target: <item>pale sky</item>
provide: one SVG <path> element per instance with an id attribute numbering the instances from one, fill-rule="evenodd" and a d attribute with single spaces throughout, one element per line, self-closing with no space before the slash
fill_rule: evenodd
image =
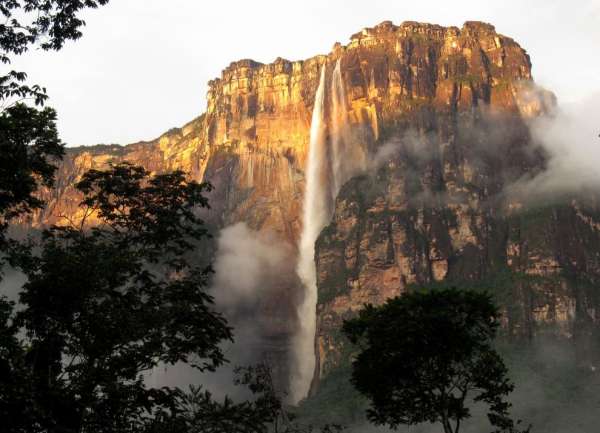
<path id="1" fill-rule="evenodd" d="M 600 89 L 600 0 L 502 0 L 496 1 L 470 0 L 293 0 L 112 0 L 106 7 L 85 14 L 87 25 L 82 39 L 68 44 L 62 51 L 47 53 L 37 51 L 15 61 L 13 67 L 27 71 L 31 80 L 46 86 L 51 97 L 49 104 L 58 110 L 60 135 L 69 146 L 102 143 L 126 143 L 154 138 L 172 127 L 181 126 L 204 111 L 207 81 L 220 75 L 221 70 L 234 60 L 249 58 L 263 62 L 272 62 L 278 56 L 293 60 L 304 59 L 320 53 L 328 53 L 335 42 L 347 43 L 350 35 L 388 19 L 397 24 L 408 20 L 460 26 L 468 19 L 493 23 L 499 32 L 515 39 L 530 53 L 535 81 L 557 93 L 560 102 L 574 102 Z"/>

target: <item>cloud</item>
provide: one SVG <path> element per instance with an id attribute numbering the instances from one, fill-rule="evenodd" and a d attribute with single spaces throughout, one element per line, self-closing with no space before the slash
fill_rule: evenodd
<path id="1" fill-rule="evenodd" d="M 218 241 L 218 254 L 214 266 L 216 274 L 214 279 L 213 290 L 217 305 L 232 310 L 242 308 L 250 302 L 255 302 L 269 289 L 272 279 L 280 275 L 282 269 L 286 268 L 292 253 L 291 248 L 271 233 L 261 233 L 250 230 L 245 223 L 239 223 L 221 230 Z"/>
<path id="2" fill-rule="evenodd" d="M 569 194 L 575 194 L 600 187 L 600 92 L 579 102 L 566 105 L 558 109 L 550 115 L 536 118 L 531 121 L 530 126 L 533 142 L 547 153 L 547 163 L 545 169 L 533 176 L 522 178 L 510 185 L 507 190 L 508 194 L 524 199 L 545 199 L 559 197 Z"/>
<path id="3" fill-rule="evenodd" d="M 272 364 L 275 382 L 282 388 L 287 386 L 288 374 L 286 368 L 289 363 L 287 358 L 289 338 L 296 329 L 295 314 L 295 290 L 298 286 L 294 268 L 296 260 L 294 251 L 289 244 L 272 233 L 252 231 L 245 223 L 239 223 L 223 229 L 218 235 L 216 256 L 213 266 L 215 273 L 210 291 L 215 299 L 215 309 L 223 314 L 233 328 L 234 342 L 221 345 L 225 355 L 229 362 L 215 372 L 202 374 L 185 365 L 156 369 L 149 380 L 152 386 L 177 386 L 185 388 L 190 384 L 201 384 L 213 392 L 218 398 L 228 395 L 234 398 L 248 398 L 247 391 L 233 384 L 233 369 L 237 366 L 252 365 L 266 360 Z"/>
<path id="4" fill-rule="evenodd" d="M 490 198 L 495 201 L 495 197 L 532 206 L 574 197 L 600 189 L 600 91 L 581 101 L 556 107 L 551 93 L 539 87 L 522 86 L 516 95 L 525 122 L 515 118 L 481 108 L 471 116 L 460 118 L 452 143 L 443 143 L 438 136 L 420 133 L 412 128 L 382 144 L 371 157 L 369 166 L 371 170 L 380 168 L 388 164 L 402 164 L 404 176 L 420 182 L 427 165 L 437 160 L 447 162 L 451 154 L 443 155 L 448 144 L 469 163 L 463 166 L 461 160 L 455 161 L 457 170 L 466 170 L 475 175 L 471 183 L 484 180 L 476 173 L 493 173 L 505 187 L 497 191 L 489 190 Z M 465 198 L 451 196 L 441 200 L 453 203 Z M 431 203 L 439 203 L 439 191 Z M 425 197 L 431 195 L 432 191 L 422 191 Z M 412 200 L 418 202 L 418 196 L 413 195 Z"/>
<path id="5" fill-rule="evenodd" d="M 376 151 L 371 157 L 369 163 L 370 169 L 376 169 L 382 166 L 398 156 L 403 156 L 420 162 L 424 162 L 432 158 L 435 154 L 435 147 L 431 145 L 435 139 L 434 134 L 420 134 L 416 129 L 408 129 L 402 134 L 388 140 L 378 147 Z"/>

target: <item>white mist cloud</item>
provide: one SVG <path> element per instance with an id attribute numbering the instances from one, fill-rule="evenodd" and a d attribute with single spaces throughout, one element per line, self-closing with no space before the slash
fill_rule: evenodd
<path id="1" fill-rule="evenodd" d="M 600 187 L 600 93 L 596 93 L 579 102 L 560 106 L 552 115 L 540 117 L 531 121 L 530 129 L 534 142 L 545 150 L 548 155 L 547 168 L 530 179 L 521 179 L 508 188 L 509 193 L 515 193 L 525 198 L 547 198 L 566 194 L 570 194 Z"/>
<path id="2" fill-rule="evenodd" d="M 399 152 L 402 144 L 401 139 L 395 140 L 390 140 L 386 142 L 380 146 L 372 157 L 369 164 L 371 169 L 376 169 L 388 162 L 392 158 Z"/>
<path id="3" fill-rule="evenodd" d="M 421 162 L 429 159 L 433 157 L 436 149 L 431 143 L 435 143 L 435 136 L 432 134 L 420 134 L 416 129 L 408 129 L 402 134 L 390 139 L 378 147 L 376 151 L 370 158 L 369 165 L 370 170 L 376 169 L 387 163 L 395 157 L 401 154 Z"/>
<path id="4" fill-rule="evenodd" d="M 283 298 L 286 289 L 293 289 L 296 284 L 294 268 L 295 262 L 293 250 L 288 244 L 273 233 L 253 231 L 244 223 L 238 223 L 222 230 L 219 236 L 217 255 L 214 265 L 215 275 L 211 291 L 214 296 L 217 310 L 223 312 L 229 324 L 233 327 L 234 343 L 227 343 L 223 348 L 230 363 L 215 374 L 206 375 L 208 385 L 217 392 L 226 392 L 231 395 L 241 390 L 232 386 L 232 368 L 241 365 L 250 365 L 265 361 L 274 363 L 274 379 L 279 386 L 287 386 L 287 375 L 277 363 L 282 361 L 268 358 L 273 354 L 267 353 L 273 343 L 271 339 L 274 335 L 279 345 L 284 342 L 278 338 L 294 328 L 293 309 L 294 299 Z M 286 347 L 274 348 L 280 356 L 285 356 Z"/>
<path id="5" fill-rule="evenodd" d="M 558 111 L 555 118 L 541 118 L 532 125 L 532 132 L 535 138 L 540 141 L 551 156 L 547 171 L 541 175 L 540 182 L 546 182 L 552 187 L 560 188 L 578 189 L 582 187 L 596 187 L 600 185 L 600 92 L 581 102 L 568 105 Z"/>
<path id="6" fill-rule="evenodd" d="M 279 274 L 287 265 L 291 252 L 289 248 L 272 234 L 264 234 L 250 230 L 245 223 L 238 223 L 221 231 L 218 241 L 218 254 L 214 266 L 216 273 L 213 286 L 214 296 L 218 306 L 227 309 L 235 309 L 243 306 L 250 302 L 255 302 L 269 287 L 273 278 Z"/>
<path id="7" fill-rule="evenodd" d="M 280 322 L 286 318 L 287 326 L 294 327 L 293 310 L 286 311 L 286 304 L 294 300 L 282 299 L 278 300 L 277 309 L 269 311 L 269 303 L 275 299 L 274 293 L 280 294 L 282 288 L 293 287 L 295 280 L 293 252 L 290 246 L 274 234 L 253 231 L 243 222 L 222 229 L 218 236 L 216 257 L 213 266 L 215 273 L 210 291 L 215 299 L 215 310 L 221 312 L 233 328 L 234 342 L 223 343 L 221 347 L 228 362 L 215 372 L 203 374 L 183 364 L 169 367 L 162 366 L 154 371 L 149 380 L 152 386 L 175 386 L 186 388 L 189 384 L 202 385 L 211 391 L 218 398 L 228 395 L 234 398 L 248 398 L 247 391 L 234 385 L 234 367 L 239 366 L 252 365 L 264 361 L 270 337 L 283 329 Z M 274 379 L 285 380 L 284 373 Z M 285 352 L 285 347 L 279 349 Z"/>
<path id="8" fill-rule="evenodd" d="M 539 116 L 534 112 L 524 114 L 532 117 L 527 120 L 532 141 L 532 151 L 536 148 L 542 148 L 546 161 L 544 168 L 537 172 L 531 172 L 518 179 L 507 179 L 507 185 L 504 192 L 509 199 L 517 199 L 525 203 L 558 198 L 600 188 L 600 92 L 591 94 L 586 98 L 577 102 L 559 105 L 548 114 Z M 504 116 L 496 119 L 488 113 L 482 112 L 486 127 L 466 123 L 460 125 L 460 132 L 479 156 L 486 155 L 496 158 L 505 158 L 509 143 L 523 132 L 511 130 L 511 125 Z M 370 169 L 377 169 L 395 158 L 404 156 L 419 161 L 426 161 L 431 158 L 436 158 L 435 150 L 440 145 L 436 143 L 436 138 L 413 130 L 407 130 L 402 134 L 382 144 L 372 156 L 369 165 Z M 524 104 L 534 106 L 535 110 L 550 110 L 547 91 L 540 88 L 528 89 L 531 94 L 521 94 Z M 542 102 L 533 104 L 536 100 Z"/>

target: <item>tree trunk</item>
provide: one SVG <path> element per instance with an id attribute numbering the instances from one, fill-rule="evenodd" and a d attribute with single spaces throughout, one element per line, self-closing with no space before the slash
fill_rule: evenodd
<path id="1" fill-rule="evenodd" d="M 450 424 L 449 420 L 445 417 L 444 417 L 442 421 L 442 424 L 444 429 L 444 433 L 455 433 Z"/>

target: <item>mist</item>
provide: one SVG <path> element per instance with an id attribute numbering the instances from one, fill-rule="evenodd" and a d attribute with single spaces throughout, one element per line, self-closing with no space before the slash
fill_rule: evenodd
<path id="1" fill-rule="evenodd" d="M 532 433 L 589 433 L 596 431 L 600 416 L 597 411 L 600 406 L 600 396 L 597 391 L 600 384 L 597 376 L 578 369 L 574 364 L 574 347 L 569 340 L 550 338 L 541 338 L 534 343 L 499 345 L 499 350 L 509 370 L 509 376 L 515 385 L 515 390 L 506 397 L 512 405 L 510 412 L 515 421 L 521 420 L 520 428 L 532 425 Z M 396 430 L 391 430 L 383 426 L 379 427 L 366 423 L 359 426 L 352 426 L 347 430 L 352 433 L 380 433 L 396 431 L 402 433 L 439 433 L 443 430 L 440 424 L 422 424 L 409 427 L 401 426 Z M 492 430 L 486 416 L 486 410 L 483 405 L 470 403 L 472 417 L 464 421 L 460 432 L 469 433 L 488 432 Z"/>
<path id="2" fill-rule="evenodd" d="M 245 223 L 238 223 L 222 230 L 219 236 L 217 256 L 214 264 L 215 276 L 212 289 L 216 303 L 225 314 L 231 314 L 239 311 L 256 302 L 266 294 L 272 281 L 285 269 L 292 254 L 292 248 L 279 239 L 272 233 L 262 233 L 251 230 Z"/>
<path id="3" fill-rule="evenodd" d="M 530 128 L 533 144 L 539 146 L 547 153 L 547 164 L 544 170 L 532 177 L 525 177 L 516 181 L 506 189 L 508 194 L 524 200 L 532 199 L 543 200 L 558 198 L 568 194 L 575 194 L 596 189 L 600 186 L 600 91 L 579 102 L 561 105 L 548 115 L 535 118 L 530 121 Z"/>
<path id="4" fill-rule="evenodd" d="M 433 134 L 427 134 L 423 135 L 414 129 L 409 129 L 401 135 L 390 139 L 381 144 L 371 156 L 368 164 L 369 170 L 375 170 L 387 163 L 393 158 L 401 154 L 413 159 L 420 161 L 425 161 L 434 156 L 433 147 L 429 144 L 434 138 Z"/>
<path id="5" fill-rule="evenodd" d="M 253 231 L 244 223 L 238 223 L 220 230 L 217 240 L 217 251 L 213 266 L 215 272 L 209 292 L 215 299 L 215 310 L 223 314 L 233 329 L 234 341 L 221 343 L 221 347 L 228 362 L 214 372 L 201 373 L 191 367 L 181 364 L 170 367 L 163 366 L 152 373 L 151 386 L 175 386 L 186 388 L 189 384 L 202 385 L 220 399 L 226 395 L 235 399 L 249 398 L 247 390 L 234 385 L 234 369 L 238 366 L 247 366 L 266 361 L 273 369 L 273 378 L 278 388 L 284 390 L 287 386 L 289 373 L 286 368 L 288 364 L 288 338 L 296 329 L 294 308 L 295 300 L 291 295 L 283 299 L 281 293 L 286 290 L 291 291 L 297 286 L 294 269 L 294 252 L 290 245 L 273 233 Z"/>
<path id="6" fill-rule="evenodd" d="M 461 141 L 467 144 L 471 156 L 470 163 L 483 166 L 491 161 L 509 164 L 504 171 L 504 189 L 497 192 L 499 198 L 507 202 L 517 202 L 529 207 L 538 206 L 573 198 L 581 194 L 587 195 L 600 188 L 600 92 L 595 92 L 583 100 L 549 108 L 543 113 L 525 113 L 525 126 L 509 118 L 488 112 L 482 108 L 478 108 L 474 115 L 480 120 L 472 122 L 469 117 L 459 120 L 458 130 Z M 409 129 L 401 134 L 382 143 L 370 157 L 369 170 L 373 171 L 399 159 L 413 161 L 418 168 L 435 159 L 441 158 L 441 150 L 448 144 L 440 142 L 438 136 Z M 529 135 L 529 141 L 522 150 L 524 157 L 540 161 L 535 165 L 531 165 L 524 175 L 516 176 L 509 168 L 515 161 L 510 162 L 511 143 L 522 141 Z M 460 197 L 450 197 L 437 193 L 432 203 L 460 201 Z M 413 173 L 411 167 L 406 167 L 403 175 L 417 179 L 422 175 L 418 170 Z M 412 201 L 420 201 L 421 197 L 412 197 Z M 548 91 L 538 88 L 540 93 Z M 539 95 L 540 100 L 547 95 Z"/>
<path id="7" fill-rule="evenodd" d="M 5 296 L 9 301 L 18 302 L 20 293 L 23 286 L 27 282 L 27 277 L 21 272 L 9 266 L 5 266 L 2 270 L 2 274 L 0 278 L 0 296 Z"/>

